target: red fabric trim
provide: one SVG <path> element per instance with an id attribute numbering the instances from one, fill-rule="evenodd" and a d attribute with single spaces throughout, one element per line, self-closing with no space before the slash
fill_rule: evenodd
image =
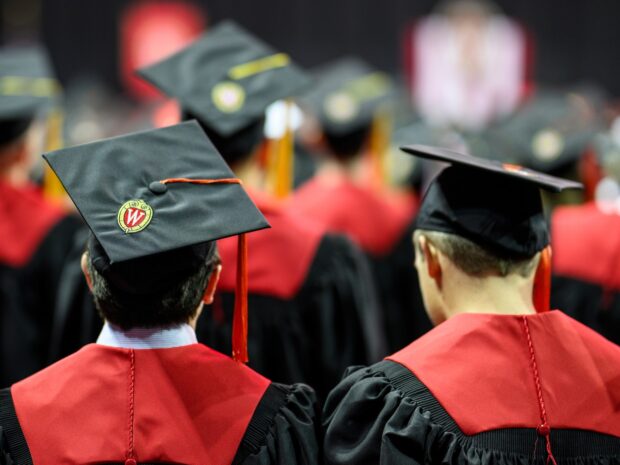
<path id="1" fill-rule="evenodd" d="M 620 214 L 602 212 L 594 202 L 580 206 L 560 207 L 554 211 L 551 223 L 553 257 L 553 274 L 576 279 L 599 285 L 610 290 L 620 290 Z"/>
<path id="2" fill-rule="evenodd" d="M 417 198 L 412 194 L 402 194 L 381 192 L 358 186 L 343 177 L 316 177 L 305 184 L 295 193 L 291 201 L 291 207 L 296 213 L 312 219 L 332 231 L 347 234 L 366 252 L 376 256 L 387 255 L 402 237 L 406 230 L 413 220 L 418 206 Z"/>
<path id="3" fill-rule="evenodd" d="M 226 465 L 231 463 L 255 409 L 270 382 L 247 367 L 200 344 L 169 349 L 134 350 L 135 362 L 133 458 L 138 462 L 155 462 Z M 83 463 L 124 462 L 128 452 L 129 384 L 131 350 L 91 344 L 69 357 L 13 386 L 11 390 L 17 414 L 34 462 L 38 465 L 55 465 L 61 463 Z"/>
<path id="4" fill-rule="evenodd" d="M 18 188 L 0 181 L 0 263 L 6 264 L 13 267 L 21 267 L 26 265 L 48 233 L 65 215 L 64 211 L 44 199 L 40 190 L 32 185 Z"/>
<path id="5" fill-rule="evenodd" d="M 249 191 L 250 196 L 271 225 L 270 229 L 260 230 L 247 235 L 248 249 L 248 292 L 256 294 L 261 294 L 286 299 L 294 297 L 303 285 L 325 230 L 304 218 L 298 216 L 279 201 L 263 193 Z M 237 244 L 234 238 L 226 238 L 218 241 L 218 247 L 223 266 L 218 289 L 231 293 L 235 288 L 237 249 Z"/>
<path id="6" fill-rule="evenodd" d="M 401 351 L 389 357 L 412 371 L 429 389 L 466 435 L 502 428 L 537 428 L 541 422 L 539 400 L 532 378 L 531 355 L 523 329 L 522 315 L 459 314 L 440 325 Z M 584 326 L 558 311 L 526 316 L 537 365 L 546 414 L 550 428 L 566 428 L 583 429 L 620 437 L 620 348 Z"/>

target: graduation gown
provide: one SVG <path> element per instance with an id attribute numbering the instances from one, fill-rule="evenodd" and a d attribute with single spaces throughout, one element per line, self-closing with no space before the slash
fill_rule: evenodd
<path id="1" fill-rule="evenodd" d="M 546 441 L 548 436 L 550 449 L 558 464 L 611 464 L 620 462 L 620 348 L 558 310 L 542 314 L 523 316 L 476 314 L 460 314 L 443 323 L 401 351 L 368 368 L 353 368 L 329 396 L 324 412 L 325 442 L 325 464 L 406 464 L 427 463 L 524 465 L 531 463 L 545 463 L 548 454 Z"/>
<path id="2" fill-rule="evenodd" d="M 555 210 L 551 220 L 553 272 L 551 303 L 554 308 L 566 308 L 568 314 L 590 327 L 617 344 L 620 344 L 620 214 L 615 211 L 605 212 L 594 203 L 578 206 L 560 207 Z"/>
<path id="3" fill-rule="evenodd" d="M 56 465 L 62 463 L 152 464 L 156 463 L 209 464 L 316 464 L 318 455 L 315 427 L 315 398 L 311 389 L 303 385 L 287 386 L 273 383 L 245 366 L 201 344 L 159 349 L 135 349 L 91 344 L 48 368 L 0 392 L 0 464 Z"/>
<path id="4" fill-rule="evenodd" d="M 379 290 L 379 300 L 382 311 L 384 329 L 388 342 L 388 350 L 392 352 L 400 349 L 432 328 L 424 309 L 414 264 L 415 257 L 412 242 L 414 219 L 418 204 L 417 196 L 410 194 L 381 192 L 354 184 L 343 175 L 316 176 L 300 188 L 293 197 L 291 207 L 299 213 L 311 218 L 331 231 L 345 234 L 361 247 L 372 264 L 373 274 Z"/>
<path id="5" fill-rule="evenodd" d="M 35 372 L 47 364 L 50 339 L 50 328 L 52 323 L 60 273 L 73 242 L 73 238 L 83 226 L 80 220 L 46 201 L 36 186 L 16 187 L 0 181 L 0 386 L 6 386 Z"/>
<path id="6" fill-rule="evenodd" d="M 285 383 L 302 382 L 311 384 L 321 398 L 341 379 L 344 370 L 352 363 L 371 363 L 381 359 L 385 352 L 385 345 L 369 267 L 363 254 L 345 237 L 325 233 L 325 229 L 300 216 L 266 194 L 250 191 L 250 195 L 273 228 L 248 234 L 249 312 L 248 337 L 249 365 L 257 371 L 275 381 Z M 197 329 L 198 339 L 224 353 L 230 353 L 236 269 L 237 244 L 236 237 L 217 241 L 223 268 L 214 304 L 201 315 Z"/>

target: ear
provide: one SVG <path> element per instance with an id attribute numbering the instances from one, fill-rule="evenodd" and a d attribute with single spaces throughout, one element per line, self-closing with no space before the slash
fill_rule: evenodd
<path id="1" fill-rule="evenodd" d="M 420 248 L 422 252 L 429 276 L 436 282 L 437 286 L 441 289 L 442 281 L 442 271 L 438 249 L 424 236 L 422 235 L 419 240 Z"/>
<path id="2" fill-rule="evenodd" d="M 213 303 L 214 297 L 215 292 L 219 281 L 222 269 L 222 265 L 218 264 L 213 270 L 210 277 L 202 299 L 203 303 L 208 305 Z"/>
<path id="3" fill-rule="evenodd" d="M 92 292 L 92 278 L 89 271 L 88 267 L 88 263 L 89 257 L 88 252 L 84 252 L 81 257 L 81 268 L 86 280 L 88 286 L 90 291 Z"/>

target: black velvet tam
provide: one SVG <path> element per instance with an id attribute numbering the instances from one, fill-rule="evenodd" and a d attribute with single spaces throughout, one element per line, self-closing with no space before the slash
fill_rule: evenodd
<path id="1" fill-rule="evenodd" d="M 581 184 L 540 173 L 518 166 L 479 158 L 445 149 L 419 145 L 401 147 L 406 152 L 423 158 L 451 164 L 434 179 L 424 197 L 416 222 L 416 228 L 455 234 L 466 238 L 503 256 L 514 257 L 531 257 L 549 244 L 549 233 L 540 195 L 540 189 L 556 192 L 571 188 L 580 188 Z"/>

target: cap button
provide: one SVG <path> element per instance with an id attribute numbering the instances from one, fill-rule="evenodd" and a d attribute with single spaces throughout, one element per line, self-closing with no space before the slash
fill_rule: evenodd
<path id="1" fill-rule="evenodd" d="M 155 194 L 159 195 L 163 194 L 168 191 L 167 190 L 167 186 L 159 181 L 156 181 L 149 184 L 149 190 Z"/>

